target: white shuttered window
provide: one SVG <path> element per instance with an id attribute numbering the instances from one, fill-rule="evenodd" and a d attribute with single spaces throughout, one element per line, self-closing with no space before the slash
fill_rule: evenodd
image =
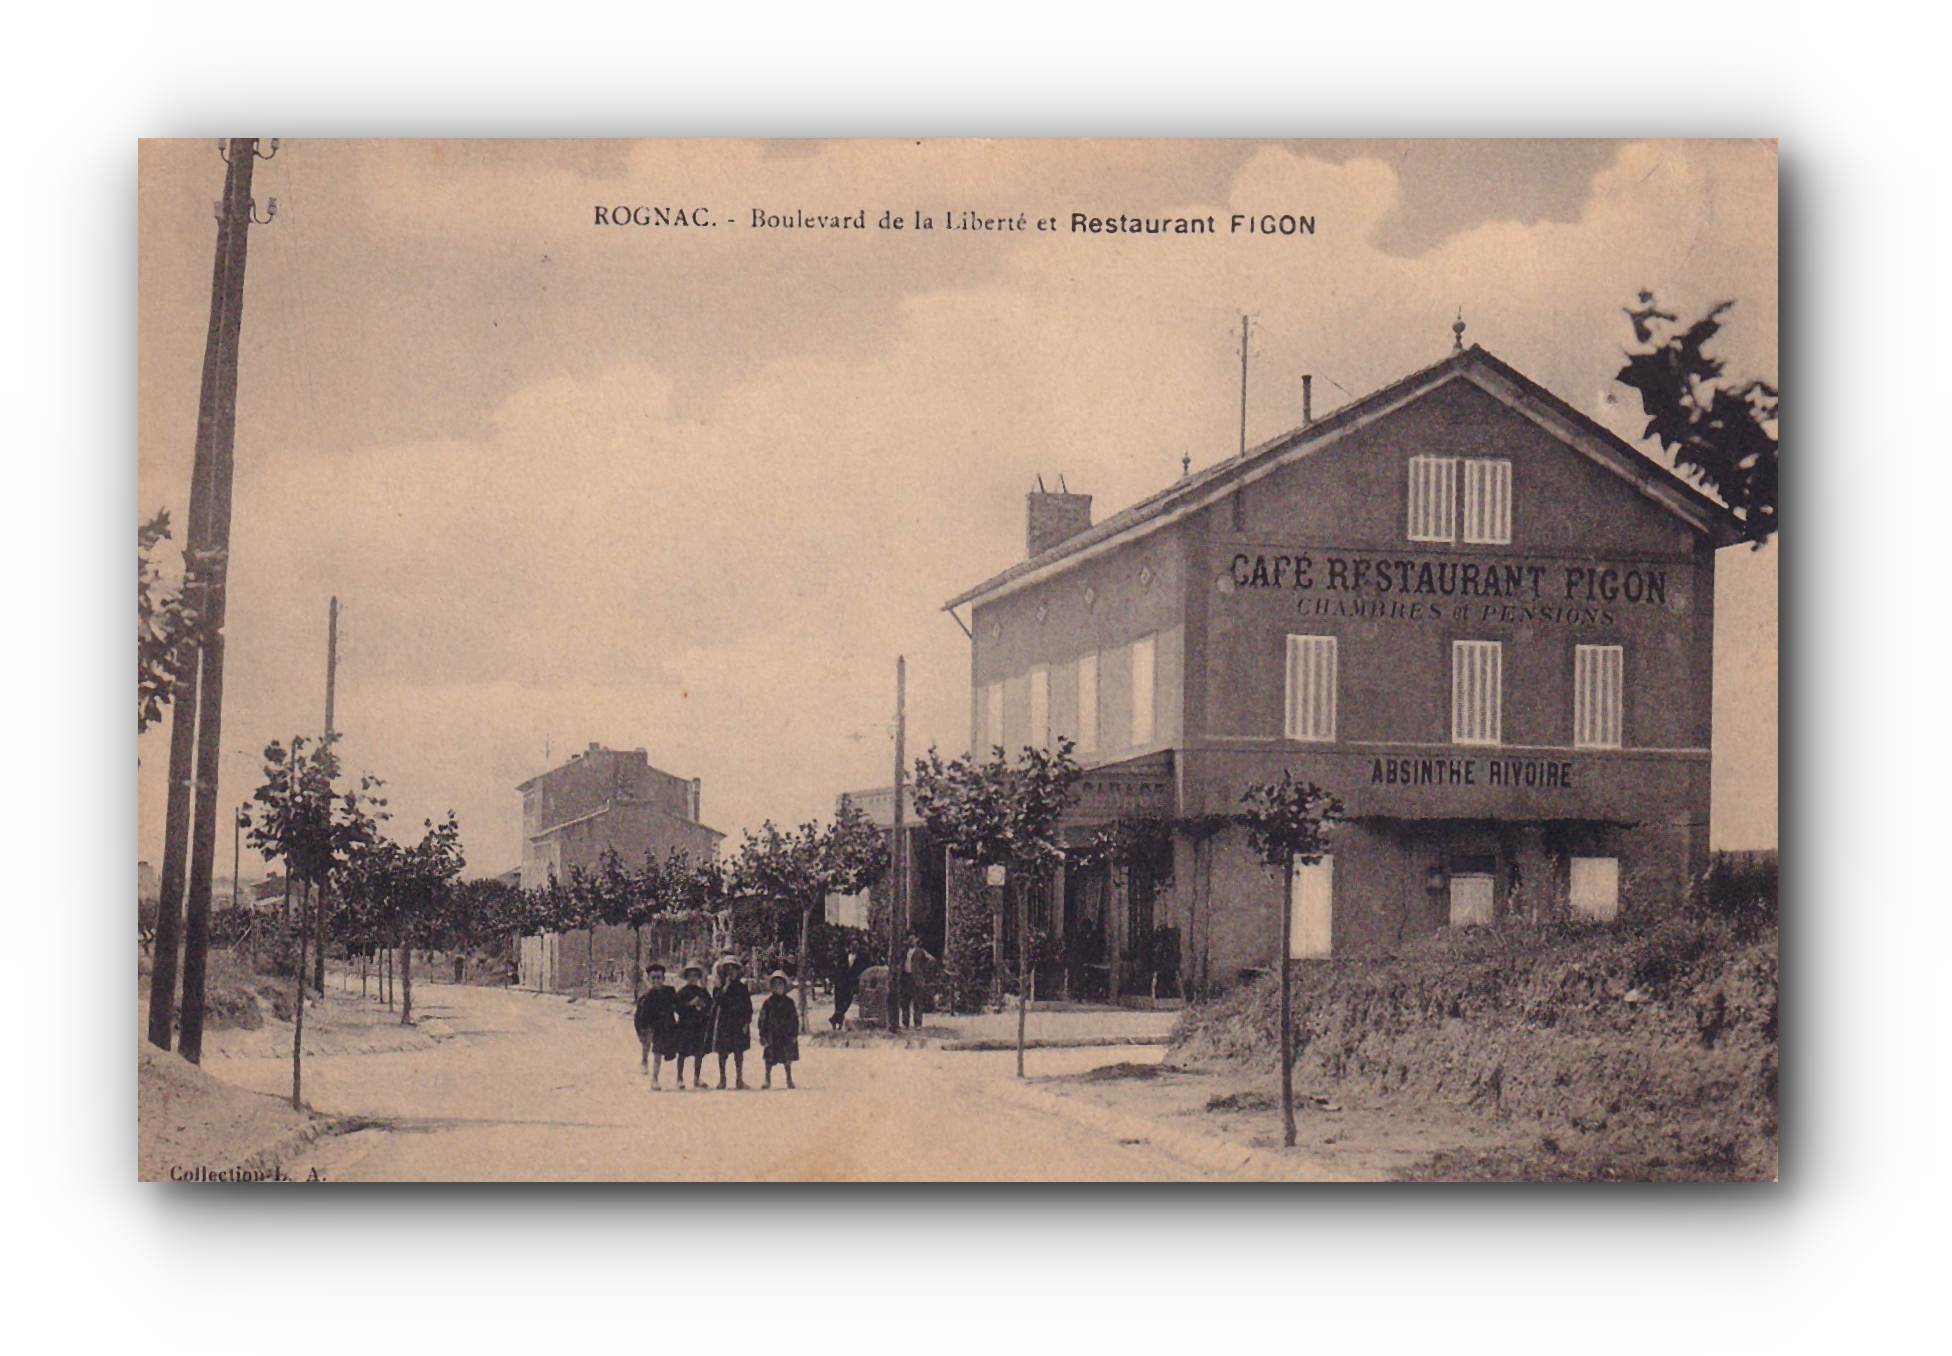
<path id="1" fill-rule="evenodd" d="M 1077 752 L 1081 754 L 1096 752 L 1098 727 L 1098 656 L 1094 653 L 1081 657 L 1077 666 L 1078 706 Z"/>
<path id="2" fill-rule="evenodd" d="M 1508 544 L 1511 540 L 1512 494 L 1512 464 L 1509 460 L 1489 459 L 1472 459 L 1463 461 L 1463 541 L 1475 544 Z"/>
<path id="3" fill-rule="evenodd" d="M 980 757 L 987 758 L 990 748 L 1004 743 L 1004 685 L 1000 682 L 988 684 L 985 690 L 985 724 L 981 747 L 976 751 Z"/>
<path id="4" fill-rule="evenodd" d="M 1133 746 L 1141 747 L 1151 743 L 1155 734 L 1155 689 L 1156 637 L 1149 635 L 1134 642 L 1132 646 L 1131 681 L 1132 713 L 1131 725 Z"/>
<path id="5" fill-rule="evenodd" d="M 1029 677 L 1030 729 L 1028 739 L 1030 744 L 1039 748 L 1048 748 L 1051 742 L 1050 709 L 1050 672 L 1048 667 L 1039 665 L 1031 670 Z"/>
<path id="6" fill-rule="evenodd" d="M 1333 741 L 1336 735 L 1337 679 L 1337 640 L 1335 636 L 1291 635 L 1287 637 L 1286 720 L 1286 737 L 1291 740 L 1310 741 Z"/>
<path id="7" fill-rule="evenodd" d="M 1570 861 L 1570 891 L 1572 908 L 1578 915 L 1600 921 L 1611 921 L 1619 915 L 1620 865 L 1618 858 L 1572 857 Z"/>
<path id="8" fill-rule="evenodd" d="M 1408 515 L 1408 538 L 1413 541 L 1448 542 L 1455 539 L 1456 458 L 1417 456 L 1411 458 L 1409 464 Z"/>
<path id="9" fill-rule="evenodd" d="M 1454 743 L 1495 745 L 1501 742 L 1501 643 L 1493 641 L 1458 640 L 1453 642 L 1453 691 L 1452 738 Z"/>
<path id="10" fill-rule="evenodd" d="M 1576 747 L 1617 748 L 1622 745 L 1622 702 L 1623 648 L 1619 646 L 1578 645 L 1575 650 L 1574 695 L 1574 742 Z"/>

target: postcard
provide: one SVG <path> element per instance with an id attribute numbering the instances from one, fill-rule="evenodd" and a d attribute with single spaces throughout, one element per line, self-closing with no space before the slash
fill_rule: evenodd
<path id="1" fill-rule="evenodd" d="M 139 154 L 138 1177 L 188 1185 L 425 1181 L 872 1182 L 1775 1181 L 1777 1174 L 1777 148 L 1772 141 L 339 141 L 145 141 Z"/>

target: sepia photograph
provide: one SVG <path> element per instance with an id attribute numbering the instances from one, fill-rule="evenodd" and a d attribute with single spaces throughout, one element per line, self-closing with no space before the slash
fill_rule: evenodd
<path id="1" fill-rule="evenodd" d="M 1778 144 L 1766 139 L 341 139 L 144 139 L 136 159 L 137 745 L 134 940 L 136 1178 L 145 1183 L 1776 1183 L 1779 1175 Z"/>

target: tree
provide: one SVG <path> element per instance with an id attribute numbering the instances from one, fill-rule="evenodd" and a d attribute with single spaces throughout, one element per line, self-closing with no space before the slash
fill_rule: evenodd
<path id="1" fill-rule="evenodd" d="M 402 990 L 401 1025 L 412 1025 L 412 952 L 415 945 L 431 946 L 441 926 L 454 885 L 465 865 L 457 819 L 451 809 L 443 821 L 424 820 L 424 832 L 418 844 L 399 853 L 394 910 L 395 936 L 402 957 L 401 976 Z"/>
<path id="2" fill-rule="evenodd" d="M 1326 855 L 1329 829 L 1342 818 L 1343 807 L 1337 798 L 1312 782 L 1296 782 L 1291 771 L 1284 770 L 1280 782 L 1256 784 L 1243 794 L 1238 820 L 1247 832 L 1253 850 L 1266 867 L 1280 869 L 1283 887 L 1280 901 L 1279 1032 L 1284 1136 L 1285 1146 L 1294 1147 L 1296 1140 L 1293 1100 L 1292 959 L 1292 908 L 1294 869 L 1297 861 L 1313 866 Z"/>
<path id="3" fill-rule="evenodd" d="M 340 767 L 332 749 L 337 737 L 329 734 L 315 744 L 295 736 L 288 747 L 273 741 L 264 751 L 264 781 L 253 794 L 252 824 L 247 836 L 256 850 L 284 861 L 287 877 L 322 885 L 329 872 L 378 840 L 379 824 L 388 817 L 385 800 L 377 795 L 381 780 L 367 773 L 343 790 L 337 784 Z M 301 1083 L 306 949 L 311 927 L 302 915 L 298 923 L 298 953 L 295 975 L 292 1105 L 302 1110 Z"/>
<path id="4" fill-rule="evenodd" d="M 194 663 L 194 646 L 185 647 L 186 640 L 195 642 L 196 614 L 184 597 L 181 587 L 165 589 L 161 569 L 151 556 L 158 544 L 171 538 L 169 512 L 164 509 L 138 528 L 138 623 L 137 670 L 138 734 L 160 719 L 163 707 L 169 704 L 187 663 Z"/>
<path id="5" fill-rule="evenodd" d="M 1641 291 L 1637 307 L 1625 308 L 1641 350 L 1630 353 L 1615 380 L 1639 392 L 1647 423 L 1643 435 L 1655 437 L 1678 469 L 1722 499 L 1742 530 L 1743 538 L 1759 549 L 1777 530 L 1778 448 L 1778 390 L 1760 379 L 1734 383 L 1726 378 L 1724 363 L 1706 352 L 1734 301 L 1719 302 L 1693 324 L 1681 329 L 1676 315 L 1659 309 L 1652 291 Z"/>
<path id="6" fill-rule="evenodd" d="M 633 1003 L 640 996 L 643 968 L 642 928 L 661 919 L 679 916 L 693 907 L 695 869 L 686 850 L 672 847 L 661 860 L 653 851 L 647 850 L 642 869 L 636 874 L 631 904 L 625 919 L 633 933 Z"/>
<path id="7" fill-rule="evenodd" d="M 598 867 L 593 872 L 572 864 L 568 886 L 570 910 L 570 930 L 586 930 L 586 997 L 593 998 L 596 966 L 595 951 L 596 929 L 603 925 L 620 925 L 627 921 L 637 886 L 618 853 L 607 847 L 600 853 Z"/>
<path id="8" fill-rule="evenodd" d="M 931 837 L 977 867 L 1004 866 L 1011 875 L 1019 901 L 1018 1027 L 1017 1072 L 1023 1078 L 1030 966 L 1028 902 L 1032 891 L 1046 886 L 1066 857 L 1059 833 L 1060 821 L 1082 772 L 1073 755 L 1074 742 L 1061 738 L 1054 750 L 1026 745 L 1015 765 L 1008 763 L 1002 746 L 993 747 L 991 757 L 980 764 L 969 754 L 944 763 L 934 747 L 915 763 L 915 805 Z"/>
<path id="9" fill-rule="evenodd" d="M 867 888 L 886 871 L 889 859 L 887 840 L 860 809 L 844 799 L 832 824 L 823 829 L 812 820 L 785 832 L 768 819 L 757 834 L 746 833 L 731 869 L 731 890 L 773 909 L 775 918 L 798 918 L 797 973 L 802 1030 L 808 1029 L 808 943 L 814 911 L 823 909 L 830 893 L 854 893 Z"/>

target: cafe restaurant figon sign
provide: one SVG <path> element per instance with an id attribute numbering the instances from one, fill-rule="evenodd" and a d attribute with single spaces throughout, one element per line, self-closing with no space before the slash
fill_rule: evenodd
<path id="1" fill-rule="evenodd" d="M 1417 622 L 1468 621 L 1613 626 L 1623 609 L 1661 608 L 1678 613 L 1686 609 L 1685 582 L 1663 565 L 1441 558 L 1325 552 L 1240 552 L 1235 552 L 1216 582 L 1222 594 L 1279 594 L 1294 597 L 1297 612 L 1304 616 Z"/>

